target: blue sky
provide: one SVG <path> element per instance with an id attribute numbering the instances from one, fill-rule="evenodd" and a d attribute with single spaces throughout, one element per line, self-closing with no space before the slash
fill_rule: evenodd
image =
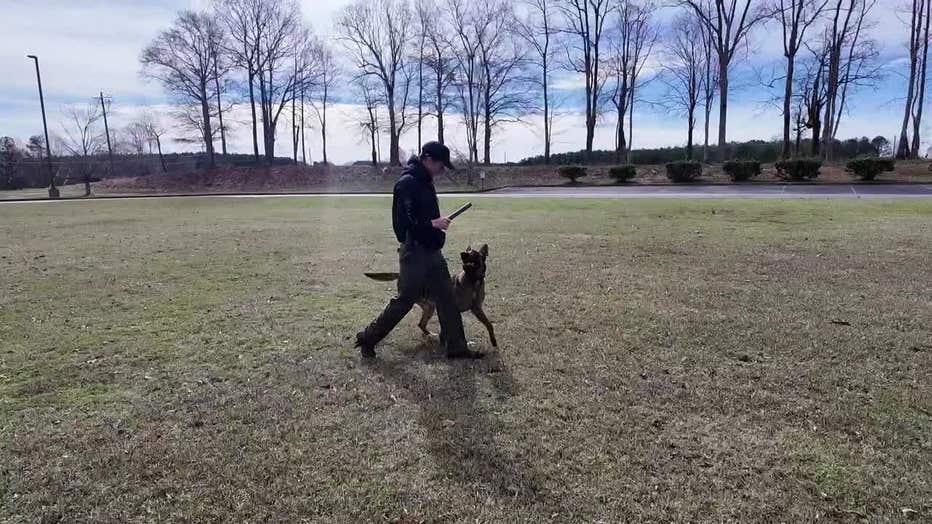
<path id="1" fill-rule="evenodd" d="M 30 53 L 40 55 L 50 132 L 60 131 L 64 105 L 85 102 L 102 91 L 113 98 L 113 127 L 124 125 L 147 106 L 163 116 L 167 112 L 166 99 L 160 86 L 140 78 L 138 58 L 142 48 L 184 8 L 203 8 L 205 0 L 5 0 L 0 28 L 0 134 L 22 139 L 42 131 L 33 64 L 24 56 Z M 876 87 L 859 91 L 852 99 L 851 110 L 842 125 L 841 137 L 882 134 L 890 138 L 898 129 L 903 110 L 906 28 L 894 10 L 878 5 L 871 34 L 879 42 L 887 76 Z M 738 88 L 730 96 L 729 139 L 772 138 L 781 134 L 781 118 L 778 110 L 763 103 L 773 95 L 755 81 L 756 72 L 783 68 L 779 28 L 771 25 L 755 32 L 749 57 L 735 69 L 733 82 Z M 554 151 L 581 149 L 584 143 L 584 126 L 580 106 L 584 97 L 577 87 L 581 78 L 568 74 L 555 80 L 567 102 L 556 124 Z M 360 109 L 349 100 L 342 100 L 331 113 L 330 158 L 338 163 L 366 157 L 366 150 L 356 126 Z M 635 147 L 676 145 L 685 142 L 685 124 L 682 118 L 650 110 L 644 103 L 635 115 Z M 539 154 L 541 132 L 534 118 L 527 123 L 510 125 L 500 130 L 492 148 L 495 161 Z M 319 35 L 334 36 L 334 16 L 348 0 L 303 0 L 305 18 Z M 596 135 L 596 147 L 611 147 L 612 135 L 610 117 Z M 244 132 L 234 132 L 233 146 L 244 151 L 250 148 Z M 413 148 L 416 137 L 412 131 L 403 139 L 403 147 Z M 646 98 L 657 97 L 661 88 L 659 84 L 645 91 Z M 454 141 L 465 143 L 456 124 L 451 131 Z M 191 146 L 172 143 L 168 149 L 182 150 Z M 309 134 L 311 148 L 319 147 L 316 136 Z M 673 13 L 668 9 L 659 15 L 667 20 Z M 312 150 L 312 159 L 320 153 Z"/>

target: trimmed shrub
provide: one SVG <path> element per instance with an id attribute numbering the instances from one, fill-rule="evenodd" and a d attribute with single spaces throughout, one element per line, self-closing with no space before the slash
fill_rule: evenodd
<path id="1" fill-rule="evenodd" d="M 787 180 L 799 181 L 804 180 L 810 180 L 819 176 L 822 163 L 821 159 L 815 158 L 797 158 L 799 159 L 782 160 L 775 163 L 778 177 Z"/>
<path id="2" fill-rule="evenodd" d="M 730 177 L 732 181 L 746 181 L 761 174 L 761 167 L 760 162 L 753 160 L 742 160 L 740 161 L 726 161 L 723 165 L 722 169 Z"/>
<path id="3" fill-rule="evenodd" d="M 636 167 L 632 164 L 626 164 L 624 165 L 616 166 L 609 168 L 609 177 L 620 183 L 632 180 L 636 177 Z"/>
<path id="4" fill-rule="evenodd" d="M 573 183 L 577 183 L 577 179 L 583 177 L 587 175 L 587 170 L 585 167 L 573 165 L 574 166 L 563 166 L 559 167 L 558 171 L 561 176 L 568 179 Z"/>
<path id="5" fill-rule="evenodd" d="M 893 171 L 895 166 L 895 162 L 893 158 L 860 157 L 848 162 L 846 166 L 846 170 L 863 180 L 874 180 L 880 173 Z"/>
<path id="6" fill-rule="evenodd" d="M 666 164 L 666 168 L 667 176 L 671 181 L 679 183 L 692 182 L 702 175 L 702 164 L 698 161 L 692 160 L 690 161 L 679 161 Z"/>

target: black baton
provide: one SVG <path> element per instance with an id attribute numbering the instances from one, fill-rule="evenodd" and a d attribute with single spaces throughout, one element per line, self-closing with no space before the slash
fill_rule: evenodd
<path id="1" fill-rule="evenodd" d="M 462 206 L 447 217 L 451 220 L 452 220 L 467 210 L 472 206 L 471 202 L 468 202 Z"/>

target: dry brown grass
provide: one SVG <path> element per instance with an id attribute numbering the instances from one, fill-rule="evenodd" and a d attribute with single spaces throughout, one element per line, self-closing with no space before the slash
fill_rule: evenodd
<path id="1" fill-rule="evenodd" d="M 932 396 L 932 202 L 917 202 L 482 200 L 453 227 L 448 255 L 455 263 L 455 248 L 487 241 L 491 247 L 488 310 L 502 348 L 492 352 L 480 323 L 468 320 L 467 331 L 490 356 L 476 363 L 448 362 L 419 337 L 411 317 L 388 339 L 374 365 L 362 365 L 348 338 L 381 308 L 391 289 L 361 277 L 363 270 L 392 270 L 395 254 L 386 220 L 387 198 L 242 200 L 208 199 L 0 206 L 2 294 L 0 306 L 0 520 L 124 522 L 172 521 L 465 522 L 776 521 L 926 520 L 932 516 Z"/>

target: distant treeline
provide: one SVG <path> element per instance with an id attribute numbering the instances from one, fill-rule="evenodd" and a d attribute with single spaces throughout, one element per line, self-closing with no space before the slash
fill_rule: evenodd
<path id="1" fill-rule="evenodd" d="M 872 139 L 865 137 L 840 141 L 835 139 L 833 152 L 836 159 L 841 160 L 862 156 L 888 156 L 893 153 L 888 140 L 880 135 Z M 729 157 L 736 159 L 751 159 L 766 163 L 778 161 L 782 150 L 782 141 L 771 141 L 753 140 L 746 142 L 737 142 L 728 144 Z M 588 156 L 584 150 L 572 152 L 551 154 L 551 165 L 596 164 L 611 165 L 624 163 L 615 150 L 594 150 Z M 631 161 L 635 164 L 661 164 L 686 159 L 686 147 L 669 147 L 652 149 L 636 149 L 631 152 Z M 521 160 L 518 165 L 545 165 L 544 156 L 535 156 Z M 801 157 L 811 150 L 811 140 L 800 140 L 798 151 L 802 152 Z M 709 146 L 708 159 L 718 158 L 718 146 Z M 695 148 L 694 158 L 703 158 L 702 146 Z"/>
<path id="2" fill-rule="evenodd" d="M 209 157 L 204 153 L 173 153 L 160 156 L 156 154 L 119 154 L 113 156 L 112 171 L 109 158 L 105 153 L 85 156 L 53 156 L 52 168 L 57 184 L 89 183 L 108 178 L 145 176 L 162 172 L 179 173 L 201 171 L 209 165 Z M 47 187 L 49 183 L 48 166 L 43 156 L 20 147 L 10 138 L 3 136 L 0 140 L 0 190 Z M 231 154 L 224 156 L 218 154 L 216 164 L 218 168 L 233 167 L 268 166 L 265 156 L 258 160 L 252 154 Z M 295 162 L 290 158 L 275 157 L 272 165 L 285 165 Z"/>

